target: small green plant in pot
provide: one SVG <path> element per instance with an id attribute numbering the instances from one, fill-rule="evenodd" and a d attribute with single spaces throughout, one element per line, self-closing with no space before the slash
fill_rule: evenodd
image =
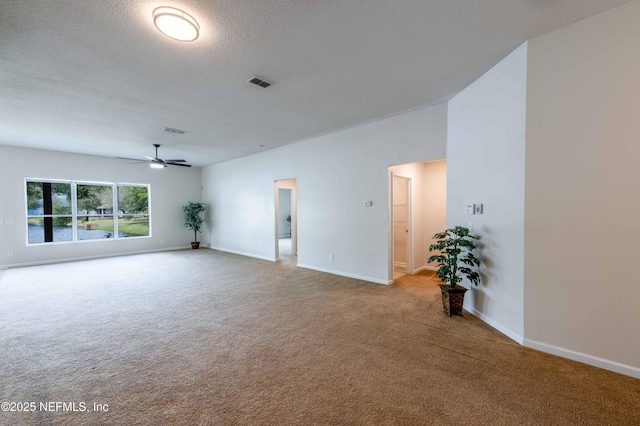
<path id="1" fill-rule="evenodd" d="M 465 276 L 476 286 L 480 283 L 480 275 L 470 267 L 480 267 L 480 260 L 474 256 L 473 252 L 476 248 L 477 236 L 470 234 L 470 230 L 465 227 L 457 226 L 433 235 L 437 242 L 429 246 L 429 251 L 437 250 L 441 253 L 429 257 L 428 263 L 437 262 L 437 275 L 444 284 L 439 285 L 442 291 L 442 296 L 444 311 L 449 315 L 462 315 L 462 307 L 465 293 L 467 289 L 459 284 Z"/>
<path id="2" fill-rule="evenodd" d="M 183 209 L 185 224 L 184 222 L 184 227 L 194 231 L 194 240 L 195 241 L 191 242 L 192 249 L 198 249 L 200 244 L 197 240 L 197 233 L 200 229 L 205 220 L 201 214 L 207 209 L 208 205 L 205 203 L 200 203 L 190 202 L 186 205 L 182 206 L 182 211 Z"/>

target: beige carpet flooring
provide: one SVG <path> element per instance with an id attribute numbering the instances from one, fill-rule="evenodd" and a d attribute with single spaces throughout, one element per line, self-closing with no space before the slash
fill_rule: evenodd
<path id="1" fill-rule="evenodd" d="M 471 315 L 450 318 L 443 315 L 439 291 L 431 272 L 401 278 L 395 286 L 384 286 L 302 269 L 287 263 L 273 263 L 204 249 L 149 254 L 7 270 L 0 282 L 0 400 L 11 402 L 36 402 L 37 410 L 0 412 L 1 425 L 593 425 L 640 425 L 640 380 L 602 370 L 521 347 Z M 94 403 L 108 405 L 108 411 L 94 411 Z"/>

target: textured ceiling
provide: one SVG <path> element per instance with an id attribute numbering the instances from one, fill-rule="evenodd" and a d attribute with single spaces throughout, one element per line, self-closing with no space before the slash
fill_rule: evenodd
<path id="1" fill-rule="evenodd" d="M 446 101 L 528 39 L 622 4 L 629 0 L 347 0 L 189 0 L 185 1 L 83 0 L 0 0 L 0 144 L 110 156 L 139 157 L 153 154 L 152 143 L 162 143 L 161 158 L 184 158 L 195 165 L 206 165 L 284 145 L 385 116 Z M 200 38 L 190 43 L 174 41 L 157 32 L 152 21 L 152 10 L 161 5 L 180 7 L 196 18 L 201 28 Z M 255 74 L 274 84 L 265 90 L 245 82 Z M 182 136 L 161 131 L 166 126 L 188 131 Z"/>

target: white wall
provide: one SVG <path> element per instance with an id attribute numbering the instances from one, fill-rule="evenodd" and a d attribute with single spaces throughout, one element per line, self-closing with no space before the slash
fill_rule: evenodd
<path id="1" fill-rule="evenodd" d="M 0 268 L 29 264 L 157 250 L 189 246 L 194 234 L 182 226 L 183 218 L 181 207 L 189 201 L 201 201 L 201 168 L 181 168 L 152 169 L 145 164 L 131 164 L 127 161 L 110 158 L 4 146 L 0 145 L 0 173 L 3 181 L 0 187 L 0 219 L 14 219 L 14 225 L 0 224 Z M 47 244 L 26 246 L 25 178 L 57 179 L 150 184 L 151 238 L 139 238 Z M 13 257 L 6 256 L 8 250 L 13 250 Z"/>
<path id="2" fill-rule="evenodd" d="M 518 342 L 522 342 L 524 334 L 524 201 L 525 121 L 527 64 L 527 45 L 524 44 L 449 102 L 449 113 L 447 160 L 447 227 L 472 223 L 474 234 L 481 236 L 483 266 L 481 270 L 482 282 L 478 288 L 463 281 L 464 286 L 472 287 L 465 298 L 465 308 Z M 483 215 L 464 215 L 464 208 L 466 203 L 484 203 Z"/>
<path id="3" fill-rule="evenodd" d="M 525 265 L 525 332 L 527 345 L 578 360 L 640 377 L 640 290 L 637 268 L 640 208 L 640 54 L 640 2 L 636 1 L 534 39 L 529 42 L 528 98 L 527 107 Z"/>
<path id="4" fill-rule="evenodd" d="M 428 247 L 436 242 L 431 236 L 446 229 L 447 198 L 446 171 L 446 160 L 439 160 L 423 163 L 425 187 L 424 190 L 424 214 L 423 218 L 424 228 L 424 238 L 423 245 L 425 249 L 423 257 L 421 261 L 421 265 L 426 265 L 424 269 L 437 269 L 433 264 L 428 264 L 426 259 L 436 252 L 429 252 Z"/>
<path id="5" fill-rule="evenodd" d="M 203 168 L 204 200 L 212 205 L 209 212 L 212 227 L 204 242 L 215 248 L 274 261 L 274 180 L 297 178 L 298 266 L 306 267 L 388 284 L 388 169 L 389 165 L 444 158 L 446 148 L 446 105 L 438 105 L 362 125 L 262 153 Z M 366 200 L 374 201 L 371 207 L 363 206 Z M 336 260 L 329 260 L 332 252 Z"/>

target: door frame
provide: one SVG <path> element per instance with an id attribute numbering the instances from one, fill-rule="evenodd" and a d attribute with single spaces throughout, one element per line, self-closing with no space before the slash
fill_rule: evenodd
<path id="1" fill-rule="evenodd" d="M 393 284 L 394 280 L 395 242 L 394 215 L 394 177 L 405 179 L 406 183 L 407 215 L 407 228 L 406 232 L 407 236 L 406 249 L 407 256 L 406 265 L 406 273 L 413 276 L 413 223 L 412 219 L 413 213 L 412 186 L 412 179 L 408 177 L 397 174 L 390 170 L 389 173 L 389 206 L 388 204 L 389 215 L 389 282 Z"/>

